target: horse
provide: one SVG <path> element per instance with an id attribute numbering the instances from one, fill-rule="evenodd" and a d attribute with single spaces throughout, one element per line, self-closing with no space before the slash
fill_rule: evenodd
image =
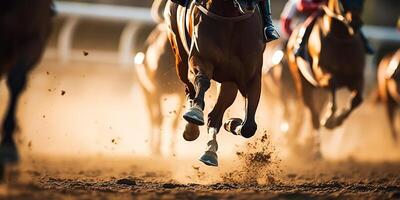
<path id="1" fill-rule="evenodd" d="M 185 92 L 187 97 L 188 109 L 183 116 L 187 123 L 183 136 L 194 139 L 193 134 L 197 135 L 198 127 L 205 125 L 203 109 L 205 105 L 204 96 L 210 86 L 211 79 L 221 84 L 216 104 L 208 115 L 208 138 L 206 150 L 199 160 L 208 166 L 218 166 L 218 158 L 217 154 L 218 146 L 216 137 L 222 125 L 223 116 L 226 109 L 232 105 L 239 91 L 246 99 L 246 115 L 244 120 L 237 118 L 230 118 L 224 125 L 225 130 L 235 135 L 240 135 L 246 138 L 250 138 L 256 133 L 257 127 L 255 116 L 261 94 L 261 80 L 263 57 L 263 52 L 265 48 L 265 44 L 263 40 L 262 21 L 257 5 L 260 0 L 201 0 L 188 2 L 185 8 L 172 1 L 168 2 L 164 13 L 166 22 L 169 28 L 168 36 L 175 55 L 177 73 L 180 80 L 185 86 Z"/>
<path id="2" fill-rule="evenodd" d="M 150 147 L 153 153 L 157 155 L 161 153 L 160 147 L 162 140 L 161 127 L 163 123 L 162 105 L 163 101 L 162 96 L 172 94 L 177 95 L 179 100 L 178 105 L 184 103 L 184 95 L 177 91 L 182 88 L 175 71 L 175 64 L 174 55 L 170 46 L 162 14 L 167 0 L 157 0 L 153 2 L 152 10 L 153 18 L 159 23 L 153 30 L 148 37 L 144 45 L 141 49 L 135 56 L 135 66 L 136 72 L 140 86 L 144 94 L 149 115 L 150 115 L 151 130 L 150 143 Z M 173 137 L 170 146 L 172 156 L 175 152 L 175 146 L 176 140 L 175 134 L 179 124 L 179 117 L 182 111 L 182 106 L 179 106 L 174 113 L 175 117 L 173 121 L 172 128 Z"/>
<path id="3" fill-rule="evenodd" d="M 389 121 L 390 129 L 392 136 L 393 140 L 397 143 L 398 139 L 398 136 L 395 125 L 395 114 L 397 109 L 400 104 L 400 92 L 399 88 L 400 80 L 400 73 L 399 69 L 400 65 L 400 48 L 394 53 L 390 54 L 383 58 L 379 64 L 378 69 L 377 75 L 378 85 L 378 91 L 379 99 L 384 103 L 386 107 L 386 111 Z"/>
<path id="4" fill-rule="evenodd" d="M 340 3 L 336 0 L 328 0 L 327 4 L 322 7 L 323 14 L 316 18 L 316 21 L 312 28 L 311 35 L 306 47 L 309 58 L 307 61 L 295 55 L 295 50 L 297 46 L 299 37 L 304 33 L 304 25 L 302 25 L 295 30 L 291 36 L 287 47 L 291 73 L 296 84 L 297 98 L 299 99 L 296 113 L 298 119 L 303 118 L 304 104 L 311 111 L 312 125 L 316 133 L 322 125 L 328 129 L 333 129 L 341 125 L 350 115 L 363 101 L 365 54 L 363 43 L 358 30 L 352 27 L 359 27 L 361 22 L 361 10 L 356 9 L 347 11 L 343 13 Z M 347 88 L 352 92 L 350 105 L 341 111 L 337 113 L 336 96 L 336 91 L 341 88 Z M 325 117 L 321 120 L 321 112 L 329 100 L 328 111 Z M 318 135 L 314 135 L 314 140 L 317 148 L 316 153 L 319 154 L 319 146 Z M 330 97 L 326 95 L 326 91 L 329 91 Z"/>
<path id="5" fill-rule="evenodd" d="M 52 16 L 54 15 L 53 4 L 51 0 L 38 0 L 33 3 L 29 0 L 20 0 L 16 1 L 6 1 L 1 3 L 0 8 L 0 61 L 1 77 L 7 76 L 6 84 L 10 92 L 10 98 L 6 112 L 6 115 L 2 125 L 2 131 L 0 147 L 0 164 L 3 165 L 10 163 L 17 163 L 19 160 L 19 155 L 13 135 L 17 127 L 16 112 L 18 100 L 27 83 L 28 74 L 41 59 L 49 35 L 51 31 L 51 26 Z"/>

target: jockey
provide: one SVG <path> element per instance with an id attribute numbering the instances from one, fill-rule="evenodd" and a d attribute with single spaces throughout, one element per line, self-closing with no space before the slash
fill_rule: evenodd
<path id="1" fill-rule="evenodd" d="M 298 17 L 299 12 L 297 8 L 298 1 L 301 1 L 299 0 L 288 0 L 281 14 L 280 20 L 281 24 L 281 30 L 288 38 L 292 33 L 293 29 L 291 28 L 293 27 L 292 25 L 293 19 Z"/>
<path id="2" fill-rule="evenodd" d="M 296 50 L 296 55 L 305 58 L 304 49 L 312 30 L 312 28 L 316 20 L 315 19 L 323 13 L 320 9 L 320 5 L 325 3 L 327 0 L 289 0 L 281 16 L 282 30 L 288 35 L 290 35 L 292 31 L 291 27 L 292 19 L 297 13 L 301 13 L 310 16 L 306 21 L 306 30 L 299 45 L 297 52 Z M 342 3 L 345 10 L 360 9 L 362 8 L 363 0 L 341 0 Z M 360 27 L 352 27 L 359 31 L 361 38 L 362 39 L 367 53 L 372 55 L 373 50 L 363 33 L 361 31 Z"/>
<path id="3" fill-rule="evenodd" d="M 276 31 L 272 22 L 270 0 L 261 0 L 259 4 L 259 8 L 261 12 L 262 19 L 264 27 L 264 38 L 266 42 L 267 42 L 278 39 L 280 36 L 278 32 Z M 179 4 L 183 6 L 184 6 L 191 0 L 170 0 L 172 1 Z"/>

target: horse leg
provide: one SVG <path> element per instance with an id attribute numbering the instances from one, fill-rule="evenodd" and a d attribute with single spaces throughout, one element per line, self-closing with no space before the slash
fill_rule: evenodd
<path id="1" fill-rule="evenodd" d="M 170 147 L 171 153 L 173 156 L 176 152 L 176 138 L 177 140 L 176 134 L 180 120 L 181 119 L 180 116 L 182 112 L 183 108 L 184 107 L 180 105 L 184 102 L 184 97 L 183 95 L 179 95 L 179 103 L 176 105 L 179 105 L 177 109 L 175 114 L 176 114 L 174 119 L 172 123 L 172 127 L 171 140 Z"/>
<path id="2" fill-rule="evenodd" d="M 362 95 L 363 93 L 363 83 L 364 83 L 363 79 L 357 81 L 356 82 L 355 86 L 352 86 L 348 88 L 352 91 L 351 97 L 351 101 L 350 106 L 349 106 L 342 111 L 340 113 L 336 118 L 334 125 L 334 127 L 336 127 L 341 126 L 345 119 L 347 119 L 352 112 L 362 103 L 363 99 Z"/>
<path id="3" fill-rule="evenodd" d="M 320 148 L 320 138 L 319 134 L 320 124 L 320 119 L 321 107 L 323 106 L 318 106 L 318 102 L 316 102 L 314 98 L 316 93 L 315 88 L 308 83 L 305 79 L 303 79 L 304 83 L 303 96 L 303 101 L 306 107 L 308 107 L 310 111 L 312 122 L 313 130 L 308 144 L 312 145 L 311 146 L 311 151 L 314 158 L 318 159 L 321 157 Z"/>
<path id="4" fill-rule="evenodd" d="M 186 97 L 188 101 L 190 107 L 192 107 L 193 103 L 196 93 L 194 86 L 190 81 L 188 77 L 188 64 L 185 63 L 181 60 L 177 60 L 177 67 L 176 67 L 179 79 L 185 84 L 185 89 Z M 188 122 L 185 126 L 184 133 L 183 131 L 183 136 L 186 141 L 193 141 L 197 139 L 199 137 L 200 133 L 199 129 L 197 124 L 192 123 Z M 175 58 L 178 59 L 180 58 Z"/>
<path id="5" fill-rule="evenodd" d="M 162 118 L 162 114 L 160 98 L 156 93 L 157 92 L 152 92 L 144 91 L 144 95 L 146 99 L 146 104 L 149 112 L 150 118 L 151 131 L 150 134 L 150 146 L 152 153 L 156 155 L 160 155 L 161 153 L 161 128 L 163 119 Z"/>
<path id="6" fill-rule="evenodd" d="M 185 93 L 190 106 L 192 106 L 193 100 L 195 97 L 196 92 L 194 86 L 190 81 L 188 76 L 189 70 L 187 60 L 188 60 L 188 56 L 183 47 L 181 43 L 176 40 L 180 39 L 171 31 L 168 31 L 168 36 L 173 51 L 175 55 L 176 67 L 177 74 L 180 81 L 185 84 Z M 186 123 L 183 135 L 184 139 L 188 141 L 193 141 L 197 139 L 199 135 L 199 129 L 197 125 L 190 123 Z M 171 29 L 177 32 L 178 30 L 175 23 L 171 23 L 170 19 L 166 17 L 166 24 L 169 24 L 171 27 Z"/>
<path id="7" fill-rule="evenodd" d="M 335 87 L 331 87 L 331 100 L 329 103 L 329 108 L 328 112 L 326 116 L 322 121 L 321 124 L 323 124 L 323 126 L 329 129 L 331 129 L 335 128 L 334 123 L 335 125 L 335 114 L 337 109 L 336 98 L 336 89 Z"/>
<path id="8" fill-rule="evenodd" d="M 259 101 L 260 97 L 261 89 L 261 76 L 256 75 L 258 76 L 252 79 L 248 85 L 246 97 L 246 116 L 244 121 L 242 124 L 242 120 L 237 118 L 230 119 L 228 122 L 226 122 L 224 126 L 226 130 L 236 135 L 240 135 L 246 138 L 248 138 L 252 137 L 255 133 L 257 129 L 257 125 L 255 121 L 255 116 Z"/>
<path id="9" fill-rule="evenodd" d="M 25 89 L 27 81 L 27 75 L 30 68 L 34 65 L 19 63 L 9 71 L 6 84 L 10 92 L 10 99 L 7 110 L 5 119 L 3 123 L 2 130 L 3 136 L 2 134 L 2 139 L 0 149 L 0 158 L 2 163 L 9 163 L 7 162 L 13 163 L 18 162 L 19 158 L 18 151 L 14 140 L 13 135 L 17 126 L 16 119 L 16 112 L 18 101 L 22 91 Z"/>
<path id="10" fill-rule="evenodd" d="M 392 135 L 392 137 L 395 143 L 397 143 L 397 135 L 395 125 L 395 116 L 396 106 L 397 106 L 395 101 L 388 95 L 388 98 L 386 104 L 386 110 L 389 121 L 390 130 Z"/>
<path id="11" fill-rule="evenodd" d="M 208 116 L 208 140 L 206 149 L 205 153 L 201 156 L 200 160 L 207 165 L 214 166 L 218 166 L 218 158 L 216 153 L 218 149 L 218 145 L 216 137 L 222 125 L 223 116 L 227 108 L 229 108 L 233 103 L 236 97 L 238 89 L 235 83 L 231 82 L 223 82 L 221 86 L 217 101 L 213 109 Z"/>
<path id="12" fill-rule="evenodd" d="M 195 76 L 194 82 L 195 82 L 196 95 L 194 99 L 193 103 L 186 113 L 183 116 L 184 119 L 190 123 L 200 126 L 204 125 L 204 116 L 203 111 L 205 107 L 204 97 L 206 92 L 210 86 L 210 77 L 212 77 L 213 66 L 205 63 L 196 56 L 192 55 L 190 62 L 191 69 L 193 69 Z"/>

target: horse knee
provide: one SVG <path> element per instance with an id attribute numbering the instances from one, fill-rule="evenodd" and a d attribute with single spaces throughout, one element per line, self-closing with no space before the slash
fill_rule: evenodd
<path id="1" fill-rule="evenodd" d="M 250 124 L 246 123 L 245 123 L 241 129 L 240 132 L 241 135 L 246 138 L 250 138 L 255 135 L 257 128 L 257 124 L 255 123 Z"/>
<path id="2" fill-rule="evenodd" d="M 214 112 L 210 112 L 208 116 L 208 127 L 213 127 L 217 129 L 218 132 L 219 130 L 222 125 L 222 121 L 223 117 L 219 114 Z"/>
<path id="3" fill-rule="evenodd" d="M 196 92 L 195 103 L 201 107 L 203 110 L 205 106 L 204 98 L 205 92 L 209 89 L 210 85 L 210 80 L 207 76 L 203 74 L 200 74 L 195 77 Z"/>

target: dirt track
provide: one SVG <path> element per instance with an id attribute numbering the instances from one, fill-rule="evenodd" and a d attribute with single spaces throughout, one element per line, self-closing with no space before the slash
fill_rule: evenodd
<path id="1" fill-rule="evenodd" d="M 265 177 L 268 182 L 260 183 L 253 180 L 233 182 L 225 179 L 226 172 L 221 173 L 220 181 L 206 184 L 198 184 L 196 180 L 182 182 L 176 179 L 173 172 L 169 170 L 147 170 L 142 167 L 149 165 L 156 165 L 164 162 L 163 165 L 173 167 L 166 161 L 143 161 L 140 165 L 135 165 L 136 161 L 126 161 L 104 158 L 95 162 L 84 160 L 55 161 L 41 160 L 24 165 L 18 170 L 11 170 L 9 175 L 15 178 L 6 186 L 2 185 L 1 199 L 97 199 L 129 199 L 133 198 L 144 199 L 330 199 L 400 199 L 400 164 L 389 163 L 375 164 L 349 162 L 341 163 L 335 163 L 321 162 L 299 168 L 287 165 L 280 168 L 281 172 L 274 175 Z M 192 169 L 191 175 L 203 170 L 207 171 L 207 168 L 200 165 L 200 169 Z"/>

